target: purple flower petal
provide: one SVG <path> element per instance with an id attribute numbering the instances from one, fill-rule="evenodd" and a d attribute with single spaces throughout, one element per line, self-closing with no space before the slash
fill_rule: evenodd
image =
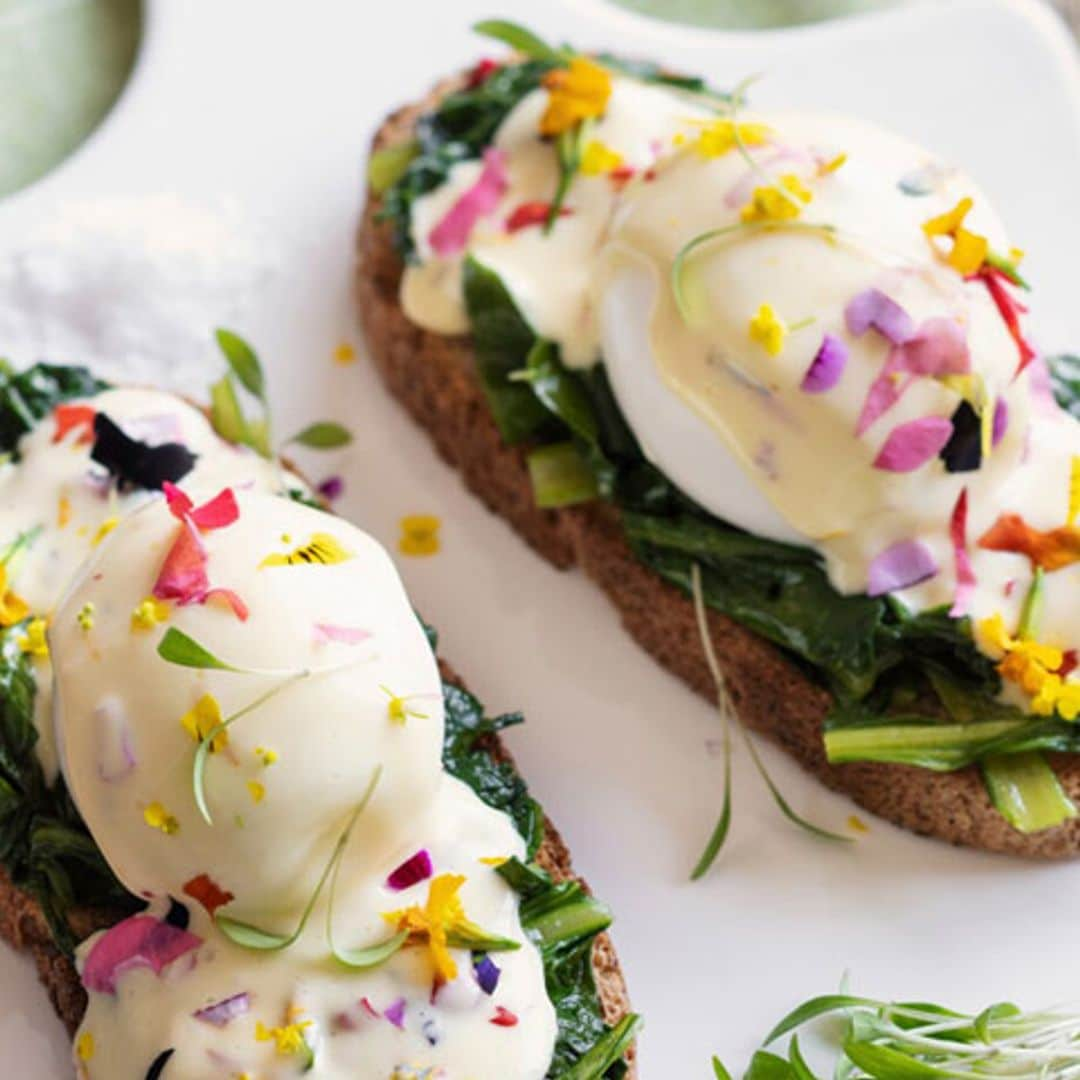
<path id="1" fill-rule="evenodd" d="M 999 397 L 995 403 L 992 425 L 992 446 L 996 447 L 1004 437 L 1008 429 L 1009 415 L 1008 404 L 1004 398 Z"/>
<path id="2" fill-rule="evenodd" d="M 404 1019 L 406 1008 L 406 999 L 402 997 L 393 1002 L 383 1013 L 383 1016 L 396 1027 L 402 1030 L 404 1029 Z"/>
<path id="3" fill-rule="evenodd" d="M 487 954 L 474 962 L 474 971 L 477 982 L 485 994 L 492 995 L 497 987 L 502 972 Z"/>
<path id="4" fill-rule="evenodd" d="M 953 318 L 935 317 L 925 321 L 911 338 L 897 346 L 895 363 L 898 369 L 917 375 L 936 376 L 955 374 L 964 374 L 970 371 L 970 356 L 963 328 Z"/>
<path id="5" fill-rule="evenodd" d="M 895 544 L 873 559 L 869 568 L 867 592 L 871 596 L 879 596 L 913 586 L 934 576 L 939 568 L 930 549 L 919 540 L 907 540 Z"/>
<path id="6" fill-rule="evenodd" d="M 915 323 L 902 307 L 878 289 L 869 289 L 855 296 L 848 304 L 845 310 L 845 321 L 849 332 L 856 336 L 861 336 L 872 328 L 895 345 L 903 344 L 915 334 Z"/>
<path id="7" fill-rule="evenodd" d="M 848 359 L 848 349 L 845 343 L 833 334 L 826 333 L 814 358 L 801 383 L 801 389 L 808 393 L 822 393 L 834 387 L 842 375 Z"/>
<path id="8" fill-rule="evenodd" d="M 332 502 L 340 498 L 344 491 L 345 485 L 344 479 L 338 475 L 331 475 L 323 480 L 317 487 L 316 492 L 328 501 Z"/>
<path id="9" fill-rule="evenodd" d="M 198 1010 L 193 1014 L 194 1018 L 220 1028 L 227 1026 L 236 1017 L 246 1014 L 250 1007 L 250 995 L 246 992 L 242 992 L 211 1005 Z"/>
<path id="10" fill-rule="evenodd" d="M 927 416 L 901 424 L 891 431 L 873 463 L 874 468 L 892 472 L 912 472 L 938 455 L 948 441 L 952 431 L 952 424 L 947 418 L 936 416 Z"/>
<path id="11" fill-rule="evenodd" d="M 509 185 L 506 167 L 506 153 L 500 149 L 489 147 L 484 153 L 482 171 L 475 183 L 461 195 L 447 213 L 430 232 L 428 239 L 433 250 L 438 254 L 444 256 L 456 254 L 466 247 L 470 234 L 479 219 L 493 211 Z"/>
<path id="12" fill-rule="evenodd" d="M 421 849 L 395 869 L 386 880 L 386 887 L 394 891 L 402 891 L 420 882 L 427 880 L 432 876 L 433 866 L 430 854 L 426 849 Z"/>

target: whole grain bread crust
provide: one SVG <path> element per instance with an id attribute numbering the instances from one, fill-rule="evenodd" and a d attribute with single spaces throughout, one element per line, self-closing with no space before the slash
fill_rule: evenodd
<path id="1" fill-rule="evenodd" d="M 369 193 L 359 229 L 356 295 L 369 353 L 387 387 L 431 438 L 442 457 L 459 471 L 467 487 L 558 568 L 580 567 L 607 593 L 632 637 L 657 660 L 701 695 L 715 701 L 715 689 L 703 655 L 691 600 L 633 557 L 613 508 L 600 502 L 552 511 L 535 508 L 523 450 L 505 445 L 494 423 L 475 370 L 471 340 L 428 333 L 408 320 L 398 301 L 402 267 L 387 224 L 378 220 L 379 198 Z M 829 787 L 845 793 L 870 812 L 917 833 L 960 845 L 1026 857 L 1063 858 L 1080 854 L 1080 819 L 1030 836 L 1014 830 L 993 807 L 976 766 L 945 774 L 907 766 L 875 763 L 829 764 L 824 753 L 822 731 L 831 696 L 767 641 L 723 616 L 710 612 L 710 631 L 741 721 L 776 742 Z M 417 119 L 462 82 L 453 78 L 438 84 L 426 98 L 392 113 L 374 135 L 373 151 L 410 139 Z M 1080 801 L 1080 755 L 1052 755 L 1052 762 L 1068 795 Z"/>

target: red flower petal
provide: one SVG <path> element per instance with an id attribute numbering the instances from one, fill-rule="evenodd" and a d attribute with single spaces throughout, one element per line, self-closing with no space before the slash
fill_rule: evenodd
<path id="1" fill-rule="evenodd" d="M 508 233 L 513 233 L 528 227 L 545 225 L 551 210 L 551 204 L 543 201 L 533 201 L 520 204 L 506 219 L 505 228 Z M 561 207 L 558 214 L 559 217 L 569 216 L 572 212 L 571 208 Z"/>
<path id="2" fill-rule="evenodd" d="M 207 531 L 223 528 L 235 523 L 239 516 L 239 509 L 233 490 L 229 488 L 225 488 L 212 499 L 191 511 L 191 518 L 199 529 Z"/>
<path id="3" fill-rule="evenodd" d="M 203 873 L 185 883 L 182 888 L 185 895 L 189 896 L 199 902 L 211 916 L 215 913 L 217 909 L 228 904 L 235 898 L 233 894 L 227 890 L 223 889 L 208 875 Z"/>
<path id="4" fill-rule="evenodd" d="M 222 600 L 228 605 L 239 620 L 243 622 L 247 620 L 250 613 L 246 604 L 234 590 L 223 588 L 212 588 L 206 592 L 199 602 L 206 603 L 215 600 Z"/>
<path id="5" fill-rule="evenodd" d="M 959 495 L 951 515 L 950 524 L 950 536 L 954 551 L 955 571 L 957 584 L 953 607 L 949 612 L 954 618 L 966 614 L 976 583 L 975 573 L 967 550 L 966 531 L 968 507 L 968 494 L 966 486 Z"/>
<path id="6" fill-rule="evenodd" d="M 490 58 L 482 58 L 470 71 L 467 76 L 466 83 L 467 89 L 475 89 L 481 85 L 496 71 L 500 69 L 502 65 L 497 61 Z"/>
<path id="7" fill-rule="evenodd" d="M 518 1016 L 502 1006 L 496 1006 L 495 1015 L 491 1018 L 490 1023 L 502 1027 L 512 1027 L 518 1025 Z"/>
<path id="8" fill-rule="evenodd" d="M 170 513 L 179 520 L 183 520 L 191 511 L 194 506 L 193 502 L 187 494 L 171 482 L 165 481 L 162 486 L 162 490 L 165 496 Z"/>
<path id="9" fill-rule="evenodd" d="M 53 416 L 56 426 L 52 440 L 53 443 L 59 443 L 72 430 L 80 427 L 84 429 L 80 434 L 77 440 L 78 444 L 87 444 L 93 441 L 93 423 L 97 411 L 89 405 L 69 404 L 61 404 L 54 409 Z"/>
<path id="10" fill-rule="evenodd" d="M 153 595 L 159 599 L 176 600 L 180 605 L 202 602 L 209 589 L 209 582 L 206 571 L 207 559 L 205 549 L 194 527 L 189 520 L 184 520 L 181 525 L 176 538 L 165 559 L 153 589 Z"/>
<path id="11" fill-rule="evenodd" d="M 1020 325 L 1019 316 L 1026 313 L 1028 309 L 1011 294 L 1006 286 L 1009 281 L 1008 277 L 996 268 L 986 265 L 975 276 L 985 284 L 1019 351 L 1020 361 L 1015 374 L 1020 375 L 1035 358 L 1037 354 L 1034 348 L 1025 339 Z"/>

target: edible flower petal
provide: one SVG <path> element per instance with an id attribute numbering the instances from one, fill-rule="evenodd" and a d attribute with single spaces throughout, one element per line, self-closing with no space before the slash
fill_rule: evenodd
<path id="1" fill-rule="evenodd" d="M 181 520 L 188 518 L 202 531 L 210 531 L 226 527 L 236 522 L 239 517 L 239 509 L 233 490 L 226 487 L 210 500 L 199 507 L 195 507 L 190 497 L 174 485 L 166 482 L 163 487 L 169 509 L 173 516 Z"/>
<path id="2" fill-rule="evenodd" d="M 384 919 L 399 930 L 408 930 L 412 938 L 427 946 L 436 975 L 436 983 L 450 982 L 457 976 L 457 965 L 447 945 L 449 931 L 468 924 L 458 892 L 466 879 L 463 875 L 443 874 L 431 880 L 426 906 L 422 908 L 416 905 L 384 915 Z"/>
<path id="3" fill-rule="evenodd" d="M 945 317 L 934 317 L 927 320 L 920 325 L 915 333 L 896 345 L 896 365 L 898 369 L 912 374 L 935 377 L 966 374 L 970 371 L 971 359 L 964 330 L 956 320 Z"/>
<path id="4" fill-rule="evenodd" d="M 0 562 L 0 626 L 9 627 L 19 623 L 29 615 L 30 611 L 28 604 L 8 587 L 7 564 Z"/>
<path id="5" fill-rule="evenodd" d="M 180 827 L 178 819 L 170 813 L 160 801 L 154 801 L 147 806 L 143 812 L 144 821 L 148 826 L 161 832 L 167 836 L 173 835 L 179 831 Z"/>
<path id="6" fill-rule="evenodd" d="M 137 967 L 149 967 L 158 975 L 171 963 L 202 945 L 202 938 L 149 915 L 135 915 L 124 920 L 103 933 L 94 943 L 87 954 L 82 973 L 83 984 L 89 991 L 115 995 L 117 981 L 125 972 Z"/>
<path id="7" fill-rule="evenodd" d="M 841 339 L 830 333 L 826 333 L 814 358 L 801 383 L 801 389 L 808 393 L 821 393 L 832 389 L 842 376 L 848 359 L 848 348 Z"/>
<path id="8" fill-rule="evenodd" d="M 702 158 L 711 159 L 726 155 L 741 143 L 745 147 L 754 147 L 764 145 L 770 141 L 772 134 L 771 129 L 764 124 L 749 122 L 737 123 L 727 118 L 719 118 L 704 125 L 694 144 L 694 148 Z"/>
<path id="9" fill-rule="evenodd" d="M 89 405 L 75 404 L 60 404 L 53 411 L 55 428 L 52 440 L 54 444 L 61 442 L 71 430 L 81 430 L 76 443 L 80 445 L 89 444 L 93 439 L 93 427 L 96 409 Z"/>
<path id="10" fill-rule="evenodd" d="M 878 289 L 872 288 L 854 296 L 845 309 L 845 321 L 849 332 L 855 336 L 861 336 L 872 328 L 895 345 L 901 345 L 916 334 L 915 322 L 902 307 Z"/>
<path id="11" fill-rule="evenodd" d="M 406 999 L 402 997 L 396 1000 L 384 1010 L 383 1015 L 388 1021 L 396 1027 L 402 1030 L 404 1029 L 404 1019 L 406 1008 Z"/>
<path id="12" fill-rule="evenodd" d="M 793 172 L 781 175 L 776 184 L 765 185 L 755 188 L 750 201 L 741 211 L 742 222 L 759 222 L 791 220 L 798 217 L 804 205 L 812 200 L 812 193 Z"/>
<path id="13" fill-rule="evenodd" d="M 305 1020 L 271 1028 L 267 1028 L 261 1021 L 257 1022 L 255 1035 L 256 1041 L 263 1042 L 274 1041 L 276 1053 L 283 1057 L 301 1054 L 310 1053 L 310 1048 L 307 1043 L 303 1032 L 314 1023 L 310 1020 Z"/>
<path id="14" fill-rule="evenodd" d="M 551 214 L 551 203 L 543 201 L 530 201 L 518 205 L 505 221 L 505 230 L 509 233 L 514 233 L 526 228 L 545 225 Z M 558 212 L 557 217 L 566 217 L 573 213 L 571 208 L 560 206 Z"/>
<path id="15" fill-rule="evenodd" d="M 958 497 L 950 517 L 950 539 L 953 547 L 956 582 L 956 590 L 950 614 L 954 619 L 966 614 L 976 585 L 976 578 L 967 548 L 968 491 L 965 486 Z"/>
<path id="16" fill-rule="evenodd" d="M 588 142 L 582 154 L 580 171 L 583 175 L 594 176 L 608 173 L 620 167 L 623 163 L 623 157 L 606 144 L 596 138 Z"/>
<path id="17" fill-rule="evenodd" d="M 221 725 L 223 718 L 219 703 L 214 696 L 206 692 L 198 701 L 195 706 L 181 717 L 180 724 L 196 743 L 200 743 L 207 738 L 214 729 Z M 228 743 L 228 730 L 222 730 L 212 741 L 209 748 L 210 753 L 220 752 Z"/>
<path id="18" fill-rule="evenodd" d="M 1008 403 L 1002 396 L 996 400 L 993 414 L 991 440 L 992 446 L 996 447 L 1004 437 L 1008 429 L 1009 414 Z"/>
<path id="19" fill-rule="evenodd" d="M 17 642 L 22 652 L 38 658 L 48 658 L 49 650 L 46 636 L 47 620 L 41 617 L 35 617 L 27 624 L 25 634 L 18 636 Z"/>
<path id="20" fill-rule="evenodd" d="M 611 76 L 607 70 L 587 57 L 575 56 L 566 68 L 558 68 L 546 74 L 542 82 L 548 93 L 548 102 L 540 121 L 540 134 L 546 137 L 560 135 L 586 120 L 601 116 L 606 109 L 612 90 Z"/>
<path id="21" fill-rule="evenodd" d="M 343 547 L 340 541 L 331 534 L 323 532 L 315 532 L 307 543 L 287 553 L 274 553 L 267 556 L 259 563 L 259 568 L 304 565 L 334 565 L 351 559 L 354 555 Z"/>
<path id="22" fill-rule="evenodd" d="M 512 1027 L 517 1025 L 519 1020 L 516 1014 L 502 1006 L 496 1006 L 495 1015 L 491 1018 L 490 1023 L 497 1026 L 504 1027 Z"/>
<path id="23" fill-rule="evenodd" d="M 131 487 L 157 491 L 166 482 L 176 483 L 190 472 L 198 457 L 181 443 L 170 442 L 155 446 L 131 438 L 105 413 L 99 412 L 94 415 L 94 443 L 90 458 L 104 467 L 115 478 L 121 490 Z"/>
<path id="24" fill-rule="evenodd" d="M 322 623 L 315 623 L 313 629 L 313 636 L 316 644 L 323 644 L 331 642 L 354 645 L 370 639 L 372 635 L 370 631 L 359 628 Z"/>
<path id="25" fill-rule="evenodd" d="M 460 196 L 449 210 L 429 233 L 428 240 L 433 250 L 440 256 L 454 255 L 465 249 L 472 231 L 479 220 L 493 212 L 509 186 L 505 151 L 490 146 L 484 153 L 482 170 L 476 182 Z"/>
<path id="26" fill-rule="evenodd" d="M 497 988 L 501 974 L 501 970 L 494 962 L 489 955 L 485 954 L 474 960 L 474 972 L 477 982 L 481 989 L 486 995 L 491 996 Z"/>
<path id="27" fill-rule="evenodd" d="M 206 552 L 193 524 L 185 520 L 181 525 L 178 534 L 165 558 L 153 589 L 153 596 L 160 600 L 174 600 L 182 605 L 201 602 L 210 588 L 206 571 L 207 557 Z"/>
<path id="28" fill-rule="evenodd" d="M 213 916 L 217 909 L 230 903 L 236 897 L 229 891 L 221 888 L 209 875 L 202 873 L 191 879 L 182 886 L 183 893 L 199 902 L 209 915 Z"/>
<path id="29" fill-rule="evenodd" d="M 1047 716 L 1056 714 L 1066 721 L 1075 721 L 1080 714 L 1080 682 L 1066 682 L 1060 675 L 1051 673 L 1043 680 L 1037 693 L 1031 701 L 1031 707 L 1034 714 Z"/>
<path id="30" fill-rule="evenodd" d="M 963 224 L 967 215 L 973 207 L 973 198 L 966 197 L 961 200 L 950 210 L 925 222 L 922 227 L 924 232 L 928 238 L 940 236 L 952 236 Z"/>
<path id="31" fill-rule="evenodd" d="M 995 267 L 984 266 L 977 276 L 986 286 L 1005 324 L 1019 351 L 1020 361 L 1015 374 L 1020 375 L 1036 357 L 1037 353 L 1024 336 L 1020 323 L 1020 316 L 1028 311 L 1009 291 L 1008 277 Z"/>
<path id="32" fill-rule="evenodd" d="M 246 1014 L 250 1008 L 250 995 L 246 992 L 241 992 L 208 1006 L 202 1008 L 193 1013 L 194 1018 L 218 1028 L 224 1028 L 233 1020 L 239 1016 Z"/>
<path id="33" fill-rule="evenodd" d="M 84 1063 L 89 1061 L 93 1056 L 95 1052 L 95 1041 L 91 1032 L 86 1031 L 81 1034 L 76 1043 L 75 1049 L 77 1058 Z"/>
<path id="34" fill-rule="evenodd" d="M 1073 456 L 1071 460 L 1070 473 L 1068 508 L 1066 524 L 1073 525 L 1080 513 L 1080 456 Z"/>
<path id="35" fill-rule="evenodd" d="M 335 474 L 327 477 L 319 483 L 316 489 L 318 495 L 329 502 L 333 502 L 340 498 L 344 492 L 345 488 L 345 482 L 343 477 Z"/>
<path id="36" fill-rule="evenodd" d="M 877 596 L 898 591 L 915 585 L 936 575 L 939 567 L 930 549 L 919 540 L 906 540 L 893 545 L 872 560 L 868 574 L 868 595 Z"/>
<path id="37" fill-rule="evenodd" d="M 132 631 L 152 629 L 167 620 L 172 609 L 169 604 L 152 596 L 148 596 L 136 606 L 131 615 L 131 627 Z"/>
<path id="38" fill-rule="evenodd" d="M 433 872 L 433 866 L 430 854 L 426 849 L 421 849 L 400 865 L 388 876 L 385 883 L 386 887 L 394 891 L 403 891 L 418 883 L 429 879 Z"/>
<path id="39" fill-rule="evenodd" d="M 1043 531 L 1028 525 L 1019 514 L 1007 513 L 1000 516 L 978 541 L 979 546 L 984 549 L 1025 555 L 1033 565 L 1049 572 L 1058 570 L 1080 561 L 1080 527 L 1068 524 L 1054 529 Z"/>
<path id="40" fill-rule="evenodd" d="M 440 549 L 439 533 L 441 522 L 437 516 L 428 514 L 414 514 L 402 518 L 399 524 L 401 533 L 398 544 L 399 553 L 411 556 L 430 556 L 438 553 Z"/>
<path id="41" fill-rule="evenodd" d="M 946 259 L 947 264 L 965 276 L 976 273 L 984 263 L 989 252 L 988 239 L 960 227 L 955 233 L 953 246 Z"/>
<path id="42" fill-rule="evenodd" d="M 779 318 L 771 305 L 763 303 L 749 322 L 749 335 L 752 340 L 762 346 L 770 356 L 777 356 L 782 353 L 786 337 L 789 331 L 787 325 Z"/>
<path id="43" fill-rule="evenodd" d="M 873 462 L 873 467 L 883 471 L 898 472 L 910 472 L 920 467 L 937 455 L 947 443 L 952 432 L 952 424 L 948 419 L 938 416 L 927 416 L 903 423 L 892 430 Z"/>

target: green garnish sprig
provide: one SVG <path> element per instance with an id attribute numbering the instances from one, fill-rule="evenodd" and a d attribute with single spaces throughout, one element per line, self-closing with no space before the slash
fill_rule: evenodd
<path id="1" fill-rule="evenodd" d="M 833 1075 L 848 1080 L 940 1080 L 997 1077 L 1013 1080 L 1063 1080 L 1080 1072 L 1080 1012 L 1070 1006 L 1027 1013 L 1011 1002 L 996 1003 L 974 1015 L 930 1003 L 893 1003 L 843 994 L 816 997 L 797 1007 L 775 1026 L 763 1043 L 766 1047 L 791 1034 L 786 1058 L 765 1048 L 756 1053 L 745 1075 L 748 1080 L 818 1080 L 802 1053 L 796 1032 L 808 1024 L 828 1015 L 839 1015 L 844 1020 Z M 731 1080 L 719 1058 L 713 1058 L 713 1071 L 718 1080 Z"/>
<path id="2" fill-rule="evenodd" d="M 230 442 L 248 446 L 267 459 L 275 458 L 266 379 L 261 363 L 254 349 L 242 338 L 232 331 L 220 328 L 215 331 L 215 338 L 229 368 L 221 379 L 210 387 L 211 421 L 216 432 Z M 353 440 L 350 432 L 343 425 L 330 421 L 321 421 L 310 425 L 286 439 L 278 449 L 295 444 L 318 450 L 337 449 L 347 445 Z M 261 415 L 252 419 L 246 415 L 240 399 L 240 387 L 259 405 Z"/>
<path id="3" fill-rule="evenodd" d="M 201 670 L 215 670 L 237 674 L 276 678 L 278 682 L 245 706 L 225 717 L 199 740 L 192 766 L 192 786 L 194 799 L 201 815 L 209 826 L 214 824 L 206 797 L 205 784 L 206 763 L 216 741 L 237 721 L 255 711 L 296 683 L 315 677 L 336 673 L 370 661 L 373 657 L 365 656 L 323 668 L 271 669 L 238 666 L 222 660 L 184 632 L 171 626 L 163 636 L 157 647 L 158 655 L 169 664 Z"/>
<path id="4" fill-rule="evenodd" d="M 739 719 L 728 690 L 726 681 L 717 659 L 710 632 L 699 564 L 693 563 L 691 574 L 691 587 L 697 624 L 708 668 L 716 689 L 717 705 L 722 725 L 724 768 L 724 780 L 721 812 L 716 825 L 691 875 L 691 880 L 698 880 L 706 874 L 717 858 L 727 838 L 732 818 L 731 771 L 732 743 L 732 727 L 737 728 L 758 773 L 766 785 L 776 805 L 788 820 L 813 835 L 832 842 L 851 843 L 854 838 L 821 828 L 799 815 L 786 800 L 769 773 L 750 735 Z"/>

